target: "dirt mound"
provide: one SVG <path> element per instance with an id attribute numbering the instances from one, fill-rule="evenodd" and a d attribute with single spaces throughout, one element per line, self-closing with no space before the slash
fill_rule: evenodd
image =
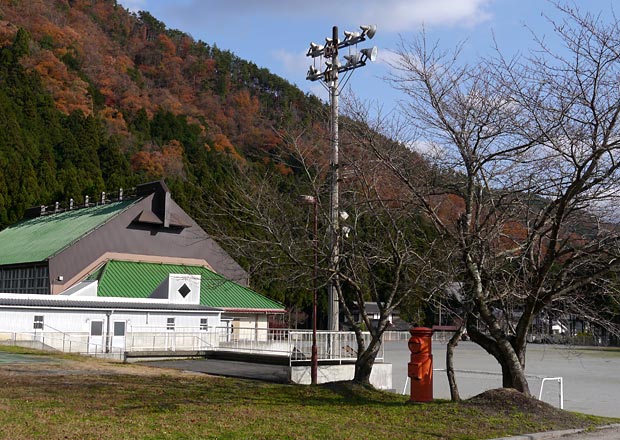
<path id="1" fill-rule="evenodd" d="M 518 412 L 532 414 L 552 424 L 556 422 L 561 423 L 565 426 L 575 425 L 580 426 L 583 422 L 579 422 L 573 414 L 555 407 L 547 403 L 530 396 L 527 396 L 517 390 L 504 388 L 500 388 L 484 392 L 465 401 L 464 403 L 477 408 L 485 412 L 494 413 L 511 413 Z"/>
<path id="2" fill-rule="evenodd" d="M 467 403 L 479 406 L 491 406 L 496 409 L 519 409 L 525 411 L 540 411 L 557 410 L 556 408 L 531 396 L 527 396 L 515 389 L 501 388 L 486 391 L 467 400 Z"/>

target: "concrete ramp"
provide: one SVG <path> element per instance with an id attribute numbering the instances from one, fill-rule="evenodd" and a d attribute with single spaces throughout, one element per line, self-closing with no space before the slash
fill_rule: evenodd
<path id="1" fill-rule="evenodd" d="M 297 365 L 293 366 L 271 363 L 265 363 L 225 359 L 210 359 L 164 360 L 140 362 L 140 364 L 164 368 L 171 368 L 222 376 L 244 378 L 280 383 L 311 384 L 310 365 Z M 349 364 L 333 365 L 319 365 L 318 374 L 318 383 L 352 380 L 354 373 L 354 364 Z M 392 364 L 376 363 L 373 368 L 371 376 L 371 383 L 376 389 L 392 390 Z"/>

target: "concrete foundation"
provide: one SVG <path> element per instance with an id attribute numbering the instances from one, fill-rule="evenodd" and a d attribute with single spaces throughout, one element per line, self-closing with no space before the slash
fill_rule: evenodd
<path id="1" fill-rule="evenodd" d="M 344 364 L 342 365 L 319 365 L 318 372 L 318 383 L 322 383 L 353 380 L 355 366 L 352 364 Z M 392 390 L 392 364 L 382 363 L 375 363 L 370 378 L 370 382 L 375 388 L 385 390 Z M 290 381 L 294 383 L 303 384 L 311 384 L 311 370 L 310 366 L 292 366 L 290 373 Z"/>

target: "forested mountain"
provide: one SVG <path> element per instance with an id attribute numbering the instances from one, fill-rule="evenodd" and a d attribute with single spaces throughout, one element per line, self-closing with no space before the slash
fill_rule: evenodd
<path id="1" fill-rule="evenodd" d="M 282 139 L 291 126 L 308 133 L 301 142 L 315 145 L 326 142 L 326 122 L 316 117 L 323 106 L 317 98 L 306 95 L 283 79 L 229 52 L 194 39 L 181 31 L 170 29 L 146 12 L 130 13 L 114 0 L 0 0 L 0 228 L 19 220 L 27 207 L 74 198 L 78 204 L 85 197 L 150 180 L 164 178 L 172 188 L 176 200 L 192 213 L 212 185 L 226 185 L 232 165 L 273 168 L 285 177 L 293 171 L 279 159 L 285 149 Z"/>

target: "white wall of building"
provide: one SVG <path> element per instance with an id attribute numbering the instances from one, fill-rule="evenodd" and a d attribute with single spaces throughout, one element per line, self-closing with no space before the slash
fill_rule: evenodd
<path id="1" fill-rule="evenodd" d="M 43 316 L 43 330 L 70 333 L 89 333 L 91 329 L 91 321 L 102 321 L 107 325 L 107 321 L 114 322 L 121 321 L 126 323 L 128 331 L 159 331 L 168 330 L 169 319 L 174 319 L 173 331 L 194 330 L 199 330 L 203 319 L 207 319 L 208 327 L 216 327 L 220 326 L 219 312 L 144 311 L 140 310 L 131 311 L 123 310 L 85 310 L 41 308 L 7 308 L 0 306 L 0 331 L 9 332 L 31 332 L 41 329 L 34 326 L 35 316 Z"/>
<path id="2" fill-rule="evenodd" d="M 154 309 L 131 308 L 131 302 L 116 298 L 111 299 L 97 298 L 97 306 L 93 306 L 93 299 L 82 297 L 77 308 L 75 298 L 57 296 L 44 298 L 52 305 L 27 306 L 23 305 L 8 305 L 6 300 L 2 306 L 2 299 L 26 299 L 25 295 L 1 294 L 0 299 L 0 339 L 26 340 L 30 339 L 59 350 L 71 352 L 96 352 L 123 351 L 136 349 L 147 350 L 190 350 L 206 349 L 210 344 L 204 336 L 207 331 L 221 326 L 221 310 L 177 310 L 173 308 L 166 310 L 157 309 L 158 304 L 163 303 L 169 304 L 167 299 L 151 299 L 132 302 L 146 305 L 151 303 Z M 100 304 L 110 302 L 110 308 Z M 123 302 L 127 303 L 127 307 L 122 306 Z"/>
<path id="3" fill-rule="evenodd" d="M 231 331 L 233 339 L 240 340 L 266 341 L 268 338 L 268 324 L 267 315 L 263 314 L 254 314 L 228 313 L 224 312 L 222 318 L 224 320 L 230 319 L 232 327 Z"/>

